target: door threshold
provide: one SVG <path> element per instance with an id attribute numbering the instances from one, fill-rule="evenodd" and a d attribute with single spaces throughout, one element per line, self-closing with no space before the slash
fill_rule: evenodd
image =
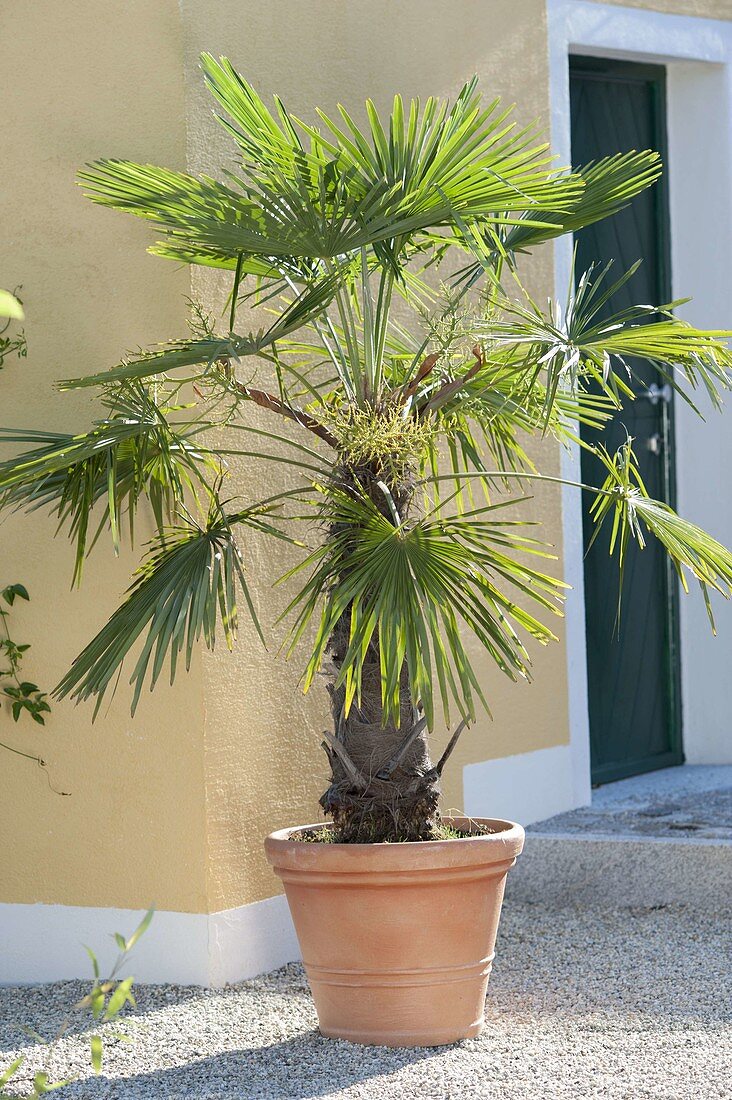
<path id="1" fill-rule="evenodd" d="M 636 761 L 612 763 L 600 766 L 592 770 L 591 782 L 593 789 L 615 782 L 652 772 L 684 765 L 684 756 L 682 752 L 672 751 Z"/>

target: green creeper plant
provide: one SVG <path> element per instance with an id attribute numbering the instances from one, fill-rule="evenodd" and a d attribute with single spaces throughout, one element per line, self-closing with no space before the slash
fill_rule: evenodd
<path id="1" fill-rule="evenodd" d="M 5 358 L 10 355 L 16 355 L 22 358 L 27 356 L 27 345 L 24 330 L 10 331 L 13 324 L 24 319 L 24 312 L 22 303 L 17 296 L 20 288 L 16 288 L 15 293 L 0 289 L 0 370 L 4 365 Z"/>
<path id="2" fill-rule="evenodd" d="M 29 643 L 20 644 L 11 635 L 9 625 L 10 613 L 7 606 L 12 607 L 16 599 L 30 600 L 26 587 L 21 584 L 11 584 L 0 590 L 0 703 L 5 702 L 16 724 L 24 714 L 40 725 L 45 725 L 45 715 L 51 711 L 47 693 L 41 690 L 36 683 L 21 678 L 21 664 L 30 647 Z M 58 795 L 68 796 L 69 792 L 61 791 L 52 783 L 47 763 L 42 756 L 0 741 L 0 748 L 37 764 L 44 772 L 49 788 Z"/>
<path id="3" fill-rule="evenodd" d="M 548 644 L 555 636 L 547 622 L 560 613 L 565 586 L 544 567 L 550 550 L 528 527 L 523 505 L 532 482 L 562 483 L 537 469 L 524 444 L 530 435 L 577 443 L 581 424 L 600 426 L 636 397 L 633 361 L 644 358 L 692 406 L 698 389 L 717 397 L 730 386 L 729 332 L 700 330 L 675 316 L 673 303 L 607 312 L 614 290 L 633 275 L 594 267 L 574 280 L 565 301 L 539 305 L 522 284 L 516 266 L 522 255 L 618 211 L 660 176 L 660 157 L 650 150 L 612 156 L 574 171 L 557 167 L 535 128 L 519 128 L 497 101 L 484 105 L 472 79 L 454 100 L 395 101 L 387 118 L 367 101 L 363 126 L 342 106 L 313 126 L 292 114 L 277 97 L 271 109 L 228 61 L 202 56 L 203 74 L 238 156 L 220 180 L 122 160 L 97 160 L 80 174 L 92 201 L 146 219 L 158 232 L 150 251 L 165 259 L 220 270 L 230 281 L 227 308 L 220 324 L 196 307 L 189 337 L 124 359 L 111 369 L 62 381 L 62 391 L 93 387 L 100 394 L 99 419 L 79 434 L 3 429 L 4 442 L 27 448 L 0 466 L 0 495 L 6 509 L 50 508 L 76 545 L 76 581 L 90 547 L 107 531 L 117 548 L 143 502 L 149 502 L 158 530 L 121 606 L 75 661 L 56 689 L 57 696 L 100 703 L 130 655 L 133 711 L 146 684 L 153 688 L 167 663 L 171 680 L 202 638 L 212 648 L 218 629 L 232 645 L 241 601 L 261 635 L 245 569 L 248 538 L 286 540 L 297 560 L 284 579 L 290 583 L 288 654 L 307 643 L 305 690 L 321 672 L 328 682 L 333 724 L 323 737 L 332 777 L 321 802 L 342 841 L 417 840 L 435 835 L 441 772 L 460 732 L 488 702 L 470 655 L 476 644 L 513 680 L 530 678 L 530 643 Z M 730 596 L 732 554 L 646 493 L 628 442 L 616 455 L 603 454 L 605 483 L 580 487 L 596 498 L 596 525 L 610 524 L 621 570 L 628 542 L 659 538 L 682 578 Z M 231 454 L 247 460 L 254 484 L 267 484 L 267 468 L 281 470 L 284 488 L 245 499 L 227 464 Z M 433 764 L 428 737 L 440 714 L 458 724 L 441 758 Z M 241 324 L 243 306 L 268 319 L 258 328 Z"/>
<path id="4" fill-rule="evenodd" d="M 44 714 L 49 713 L 51 709 L 47 701 L 47 694 L 39 689 L 37 684 L 23 680 L 19 676 L 22 660 L 30 645 L 18 643 L 12 639 L 8 627 L 9 611 L 0 604 L 0 659 L 4 659 L 5 667 L 0 667 L 0 696 L 9 701 L 13 719 L 17 722 L 23 712 L 40 725 L 45 725 Z M 28 601 L 30 597 L 25 586 L 20 584 L 11 584 L 0 590 L 0 601 L 11 607 L 18 598 Z"/>
<path id="5" fill-rule="evenodd" d="M 36 683 L 19 678 L 21 662 L 30 645 L 17 643 L 11 636 L 8 628 L 9 615 L 8 607 L 12 607 L 16 599 L 29 600 L 28 590 L 21 584 L 10 584 L 0 591 L 0 701 L 8 701 L 13 719 L 16 723 L 24 713 L 41 725 L 45 724 L 44 714 L 49 713 L 51 709 L 47 699 L 47 693 L 41 691 Z M 5 335 L 12 321 L 21 321 L 25 318 L 17 287 L 14 295 L 0 288 L 0 319 L 6 319 L 4 324 L 0 324 L 0 369 L 4 364 L 5 358 L 12 353 L 22 358 L 28 353 L 24 332 Z M 24 752 L 0 740 L 0 748 L 35 762 L 44 770 L 47 766 L 42 757 Z M 68 793 L 55 790 L 47 771 L 46 777 L 51 789 L 60 794 Z"/>
<path id="6" fill-rule="evenodd" d="M 89 1015 L 96 1026 L 116 1022 L 129 1003 L 135 1008 L 136 1002 L 132 991 L 134 977 L 118 978 L 119 972 L 127 963 L 131 952 L 152 921 L 154 910 L 150 908 L 129 938 L 125 939 L 119 932 L 113 935 L 119 952 L 108 978 L 102 978 L 97 956 L 91 948 L 85 947 L 91 961 L 94 977 L 89 993 L 79 1000 L 51 1038 L 46 1038 L 33 1028 L 24 1026 L 20 1029 L 31 1039 L 52 1051 L 54 1047 L 66 1034 L 74 1021 L 82 1014 Z M 71 1084 L 76 1078 L 70 1077 L 52 1083 L 49 1071 L 41 1070 L 34 1074 L 30 1091 L 21 1095 L 14 1091 L 10 1094 L 5 1086 L 16 1084 L 26 1059 L 21 1055 L 0 1073 L 0 1100 L 33 1100 Z M 90 1061 L 95 1073 L 99 1074 L 102 1070 L 104 1042 L 102 1034 L 94 1033 L 89 1038 Z M 118 1031 L 111 1034 L 115 1039 L 130 1042 L 130 1035 Z"/>

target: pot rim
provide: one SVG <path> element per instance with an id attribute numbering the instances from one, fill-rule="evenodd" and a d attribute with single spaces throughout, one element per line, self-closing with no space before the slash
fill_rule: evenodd
<path id="1" fill-rule="evenodd" d="M 328 842 L 327 848 L 340 849 L 408 848 L 433 848 L 444 844 L 467 843 L 477 841 L 504 840 L 525 835 L 523 827 L 519 824 L 506 819 L 481 817 L 465 815 L 442 815 L 440 820 L 452 826 L 474 823 L 480 825 L 503 826 L 492 833 L 476 833 L 470 836 L 417 841 L 350 843 Z M 266 839 L 278 842 L 301 844 L 306 842 L 293 839 L 293 834 L 325 827 L 329 822 L 319 822 L 294 826 L 274 831 L 268 835 Z"/>
<path id="2" fill-rule="evenodd" d="M 364 869 L 388 866 L 407 869 L 493 863 L 514 858 L 523 850 L 524 830 L 519 824 L 504 819 L 460 816 L 456 815 L 443 818 L 446 823 L 458 826 L 471 823 L 498 827 L 499 831 L 487 834 L 427 841 L 355 843 L 313 843 L 292 839 L 293 834 L 305 829 L 322 827 L 322 822 L 309 825 L 302 825 L 274 831 L 264 840 L 267 859 L 276 867 L 293 866 L 340 870 L 353 869 L 355 864 Z"/>

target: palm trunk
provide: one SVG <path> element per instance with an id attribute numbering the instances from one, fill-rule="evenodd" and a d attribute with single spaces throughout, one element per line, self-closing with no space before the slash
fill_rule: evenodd
<path id="1" fill-rule="evenodd" d="M 332 774 L 331 784 L 320 800 L 324 811 L 332 817 L 340 842 L 365 843 L 422 840 L 432 837 L 438 820 L 439 778 L 430 760 L 425 724 L 412 709 L 405 683 L 401 725 L 398 729 L 392 723 L 382 726 L 380 668 L 378 654 L 369 654 L 364 672 L 360 707 L 353 703 L 348 716 L 344 715 L 344 689 L 330 689 L 335 736 L 326 743 Z M 338 638 L 334 636 L 334 658 L 337 665 Z"/>
<path id="2" fill-rule="evenodd" d="M 351 843 L 397 842 L 428 839 L 433 836 L 438 819 L 439 776 L 430 759 L 425 721 L 411 703 L 406 665 L 402 672 L 400 725 L 383 724 L 381 677 L 378 645 L 373 641 L 363 666 L 360 704 L 354 703 L 345 715 L 345 688 L 329 686 L 334 733 L 324 744 L 331 764 L 332 782 L 319 801 L 333 821 L 340 841 Z M 340 669 L 349 641 L 349 617 L 346 613 L 331 639 L 330 649 L 335 675 Z M 374 477 L 363 470 L 342 472 L 343 479 L 367 489 L 378 507 L 387 509 L 383 492 L 373 485 Z M 411 488 L 408 481 L 393 487 L 392 495 L 404 519 L 411 497 Z"/>

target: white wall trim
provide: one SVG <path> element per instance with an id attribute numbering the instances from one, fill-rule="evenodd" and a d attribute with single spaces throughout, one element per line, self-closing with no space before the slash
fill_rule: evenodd
<path id="1" fill-rule="evenodd" d="M 578 0 L 547 0 L 552 147 L 564 165 L 571 161 L 568 55 L 577 52 L 667 64 L 669 113 L 668 124 L 673 296 L 694 295 L 684 314 L 700 326 L 723 327 L 732 321 L 732 23 Z M 695 594 L 681 598 L 681 651 L 684 749 L 689 763 L 723 763 L 732 761 L 732 742 L 726 719 L 732 709 L 732 680 L 726 672 L 732 638 L 732 607 L 718 608 L 718 639 L 711 639 L 701 599 Z M 676 453 L 679 512 L 708 529 L 727 545 L 732 545 L 732 492 L 721 471 L 732 469 L 732 434 L 728 420 L 714 413 L 703 423 L 676 401 Z M 563 488 L 564 576 L 573 589 L 567 603 L 567 652 L 571 746 L 576 806 L 589 801 L 589 724 L 587 695 L 581 507 L 578 489 Z M 567 238 L 555 244 L 555 288 L 561 298 L 569 284 L 572 244 Z M 563 454 L 562 475 L 575 480 L 579 464 L 577 447 Z"/>
<path id="2" fill-rule="evenodd" d="M 285 897 L 281 895 L 252 904 L 212 914 L 198 914 L 157 911 L 151 925 L 131 954 L 129 970 L 138 982 L 187 984 L 220 987 L 227 983 L 245 980 L 301 957 Z M 97 953 L 103 971 L 109 969 L 117 955 L 110 937 L 116 931 L 128 936 L 140 922 L 140 911 L 115 908 L 5 903 L 0 905 L 0 984 L 21 984 L 91 977 L 90 961 L 82 945 L 87 944 Z"/>
<path id="3" fill-rule="evenodd" d="M 728 23 L 718 35 L 727 48 L 724 63 L 706 64 L 679 61 L 668 67 L 668 104 L 669 110 L 671 241 L 674 298 L 692 294 L 694 300 L 683 308 L 683 316 L 704 328 L 732 327 L 732 25 Z M 732 679 L 729 672 L 732 649 L 732 609 L 720 596 L 712 599 L 718 636 L 711 632 L 704 603 L 694 585 L 691 596 L 680 599 L 681 688 L 685 754 L 688 764 L 732 764 L 732 739 L 728 717 L 732 709 Z M 680 514 L 706 529 L 727 546 L 732 546 L 732 424 L 728 407 L 720 416 L 705 393 L 696 400 L 706 419 L 700 419 L 684 402 L 676 401 L 677 504 Z"/>
<path id="4" fill-rule="evenodd" d="M 560 745 L 549 748 L 468 765 L 463 768 L 464 800 L 465 811 L 468 816 L 504 818 L 525 825 L 544 820 L 576 806 L 574 784 L 572 749 L 570 745 Z"/>
<path id="5" fill-rule="evenodd" d="M 208 984 L 219 988 L 228 982 L 239 981 L 269 971 L 302 957 L 286 899 L 283 894 L 259 902 L 209 915 L 209 969 Z"/>

